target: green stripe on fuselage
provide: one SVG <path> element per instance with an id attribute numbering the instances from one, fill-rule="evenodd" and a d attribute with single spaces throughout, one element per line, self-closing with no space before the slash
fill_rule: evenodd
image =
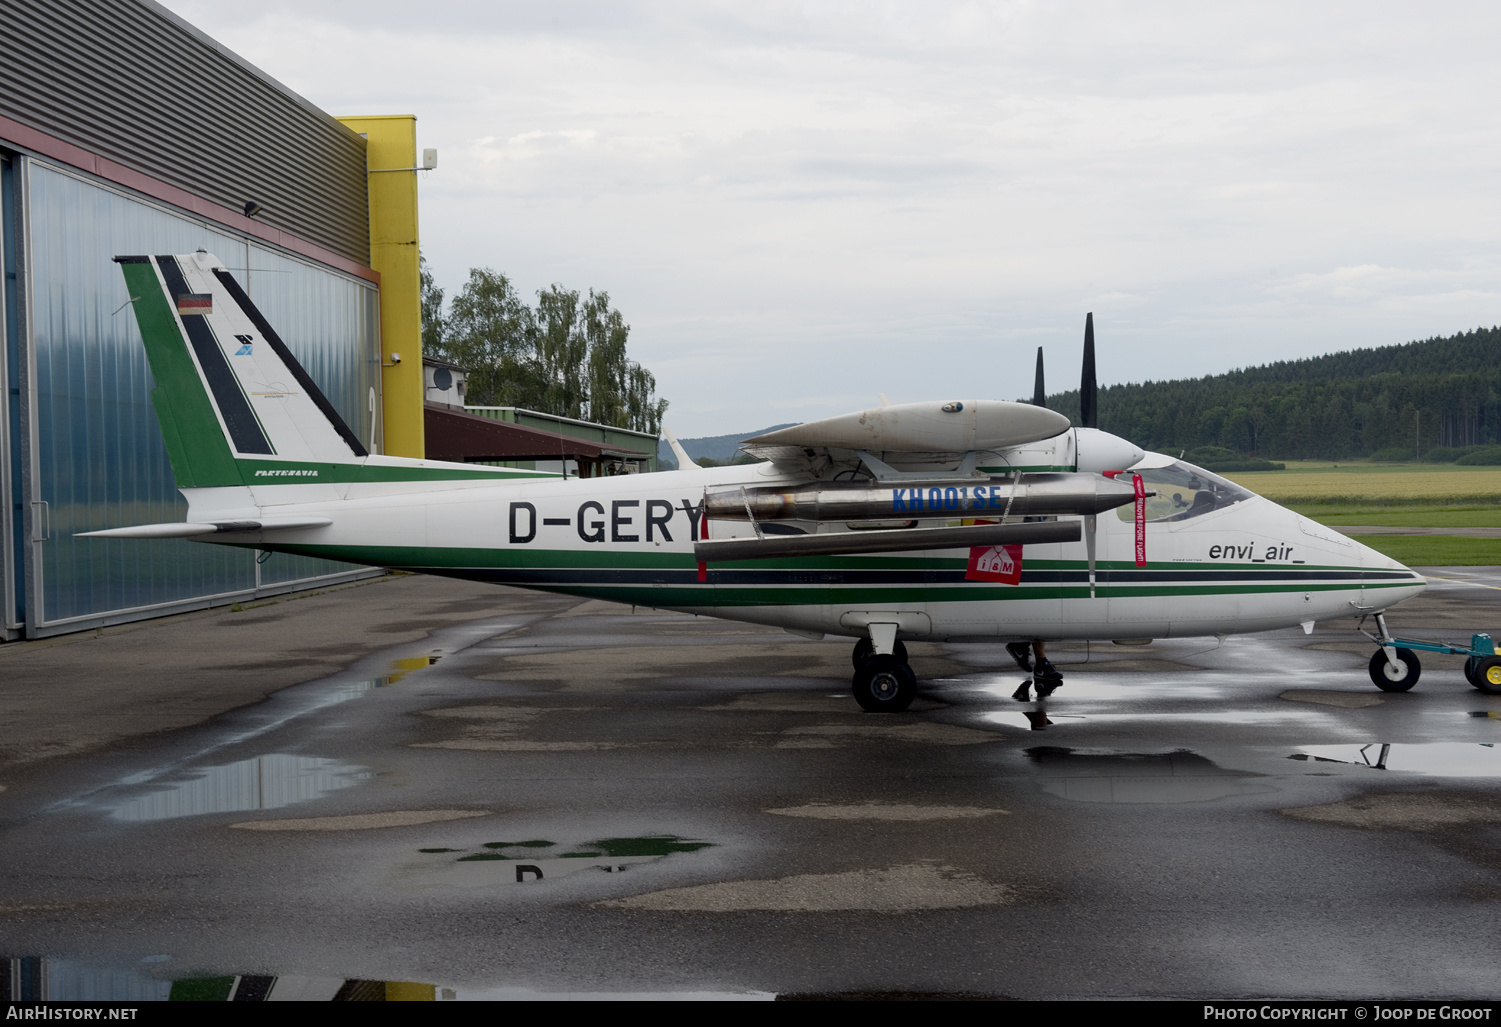
<path id="1" fill-rule="evenodd" d="M 1006 602 L 1090 597 L 1087 582 L 1038 582 L 1013 586 L 982 582 L 823 583 L 813 579 L 820 571 L 959 571 L 967 561 L 950 558 L 901 559 L 876 557 L 810 558 L 736 562 L 728 565 L 710 565 L 707 583 L 682 583 L 683 574 L 697 571 L 692 554 L 680 553 L 314 545 L 261 545 L 257 548 L 377 566 L 415 569 L 430 573 L 510 584 L 525 588 L 660 607 L 833 605 L 850 606 L 872 603 Z M 1096 582 L 1095 596 L 1101 598 L 1237 595 L 1410 587 L 1416 579 L 1369 581 L 1277 580 L 1280 572 L 1292 572 L 1295 568 L 1214 564 L 1177 564 L 1160 570 L 1222 570 L 1257 573 L 1263 581 Z M 786 571 L 788 580 L 756 584 L 715 582 L 719 570 Z M 603 579 L 615 571 L 662 572 L 662 582 L 615 582 L 581 579 L 578 571 L 599 570 Z M 1035 570 L 1085 571 L 1084 561 L 1036 561 L 1027 565 Z M 1352 572 L 1360 568 L 1302 566 L 1296 572 Z M 1097 571 L 1136 569 L 1132 562 L 1099 563 Z M 507 580 L 506 571 L 518 572 L 515 580 Z M 546 574 L 549 569 L 558 573 L 551 581 Z"/>

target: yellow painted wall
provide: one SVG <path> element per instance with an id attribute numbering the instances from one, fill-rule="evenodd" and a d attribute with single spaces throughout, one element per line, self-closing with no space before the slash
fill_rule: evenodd
<path id="1" fill-rule="evenodd" d="M 378 170 L 417 166 L 415 116 L 340 117 L 342 123 L 367 137 L 368 181 L 371 245 L 370 266 L 381 274 L 380 303 L 381 317 L 384 449 L 387 454 L 420 458 L 425 456 L 423 400 L 424 394 L 421 342 L 421 300 L 418 233 L 417 172 Z M 393 353 L 400 355 L 400 363 L 392 364 Z"/>

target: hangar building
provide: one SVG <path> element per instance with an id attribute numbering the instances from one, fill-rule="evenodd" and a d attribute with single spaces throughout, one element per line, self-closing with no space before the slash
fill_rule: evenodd
<path id="1" fill-rule="evenodd" d="M 379 572 L 324 560 L 169 540 L 81 539 L 76 532 L 183 519 L 185 514 L 149 397 L 153 384 L 116 255 L 210 251 L 224 262 L 371 453 L 565 467 L 586 475 L 656 469 L 652 437 L 528 412 L 484 408 L 478 414 L 424 399 L 417 210 L 417 155 L 414 116 L 333 118 L 152 0 L 7 0 L 0 22 L 0 395 L 0 640 L 38 637 L 258 597 Z"/>
<path id="2" fill-rule="evenodd" d="M 402 302 L 416 311 L 416 172 L 375 174 L 392 155 L 405 170 L 416 166 L 413 118 L 353 119 L 348 126 L 310 104 L 151 0 L 8 0 L 0 26 L 0 212 L 4 364 L 0 364 L 1 638 L 34 637 L 254 597 L 373 571 L 314 559 L 242 551 L 178 540 L 126 541 L 74 538 L 75 531 L 180 519 L 184 514 L 149 398 L 152 380 L 114 254 L 211 251 L 230 267 L 339 411 L 379 451 L 422 455 L 421 359 L 382 369 L 394 349 L 420 356 L 420 314 L 403 318 Z M 387 245 L 381 221 L 393 208 L 411 223 L 402 245 Z"/>

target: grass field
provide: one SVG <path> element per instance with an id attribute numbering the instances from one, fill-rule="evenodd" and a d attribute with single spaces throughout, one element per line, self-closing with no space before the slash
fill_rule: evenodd
<path id="1" fill-rule="evenodd" d="M 1397 506 L 1405 504 L 1459 506 L 1501 504 L 1501 468 L 1421 465 L 1384 465 L 1363 464 L 1311 467 L 1291 464 L 1286 471 L 1230 473 L 1224 476 L 1274 501 L 1302 506 L 1317 504 L 1346 506 Z"/>
<path id="2" fill-rule="evenodd" d="M 1466 506 L 1405 504 L 1398 506 L 1311 504 L 1287 503 L 1289 508 L 1323 524 L 1338 525 L 1434 527 L 1501 527 L 1501 505 Z"/>
<path id="3" fill-rule="evenodd" d="M 1409 527 L 1501 527 L 1501 468 L 1422 464 L 1378 464 L 1365 462 L 1289 461 L 1285 471 L 1232 473 L 1225 476 L 1250 489 L 1326 525 Z M 1410 566 L 1501 565 L 1501 540 L 1452 536 L 1351 535 L 1364 544 Z"/>
<path id="4" fill-rule="evenodd" d="M 1448 536 L 1351 535 L 1358 541 L 1408 566 L 1456 566 L 1501 565 L 1501 539 L 1486 539 Z"/>

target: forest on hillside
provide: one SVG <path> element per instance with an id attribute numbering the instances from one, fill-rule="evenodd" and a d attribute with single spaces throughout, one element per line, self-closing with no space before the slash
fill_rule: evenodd
<path id="1" fill-rule="evenodd" d="M 1491 327 L 1440 338 L 1270 364 L 1197 379 L 1136 383 L 1100 388 L 1098 427 L 1161 453 L 1220 447 L 1241 455 L 1269 459 L 1332 459 L 1375 456 L 1384 459 L 1462 460 L 1492 463 L 1479 448 L 1501 444 L 1501 328 Z M 1079 421 L 1078 391 L 1049 395 L 1048 406 Z"/>

